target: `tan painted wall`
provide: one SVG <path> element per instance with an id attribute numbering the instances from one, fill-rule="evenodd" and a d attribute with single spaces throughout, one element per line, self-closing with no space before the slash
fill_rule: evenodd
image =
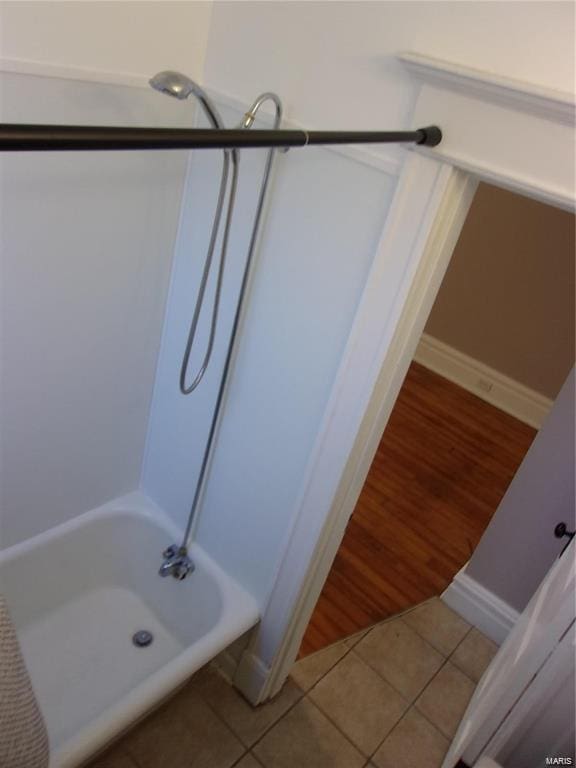
<path id="1" fill-rule="evenodd" d="M 548 397 L 555 398 L 574 363 L 574 215 L 486 184 L 481 184 L 475 198 L 425 330 L 430 335 Z"/>

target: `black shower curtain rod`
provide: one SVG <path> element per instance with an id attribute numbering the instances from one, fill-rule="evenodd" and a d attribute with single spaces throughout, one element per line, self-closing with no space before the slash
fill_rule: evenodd
<path id="1" fill-rule="evenodd" d="M 373 143 L 412 143 L 428 146 L 437 146 L 443 137 L 441 131 L 436 125 L 410 131 L 318 131 L 292 130 L 194 129 L 76 126 L 21 124 L 0 124 L 0 151 L 53 151 L 98 150 L 223 149 L 241 148 L 298 147 L 310 145 L 362 144 Z"/>

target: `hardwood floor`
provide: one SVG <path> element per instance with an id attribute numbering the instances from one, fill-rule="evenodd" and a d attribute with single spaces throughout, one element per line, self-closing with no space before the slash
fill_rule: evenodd
<path id="1" fill-rule="evenodd" d="M 536 434 L 535 430 L 418 364 L 412 363 L 333 565 L 306 632 L 300 651 L 302 657 L 442 592 L 471 555 Z"/>

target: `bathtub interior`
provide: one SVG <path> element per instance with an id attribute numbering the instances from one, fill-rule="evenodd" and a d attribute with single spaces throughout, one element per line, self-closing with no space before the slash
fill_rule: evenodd
<path id="1" fill-rule="evenodd" d="M 2 589 L 8 601 L 14 622 L 22 630 L 63 606 L 84 598 L 90 592 L 105 589 L 119 592 L 130 592 L 139 597 L 162 622 L 171 626 L 174 634 L 183 644 L 188 645 L 207 632 L 217 621 L 222 609 L 221 593 L 212 573 L 200 564 L 196 569 L 193 580 L 178 582 L 174 579 L 157 577 L 162 550 L 172 543 L 170 533 L 149 516 L 133 511 L 118 511 L 110 510 L 88 516 L 59 535 L 56 529 L 36 546 L 14 548 L 14 554 L 10 553 L 2 569 Z M 185 609 L 193 595 L 194 611 Z"/>
<path id="2" fill-rule="evenodd" d="M 171 669 L 171 682 L 181 682 L 258 621 L 255 602 L 197 547 L 190 550 L 197 569 L 183 582 L 157 575 L 161 551 L 171 542 L 171 532 L 152 515 L 128 510 L 107 510 L 78 517 L 72 524 L 2 553 L 0 563 L 0 586 L 9 604 L 33 684 L 47 724 L 53 754 L 58 755 L 71 741 L 99 747 L 104 737 L 112 737 L 114 728 L 129 724 L 131 715 L 121 704 L 128 696 L 138 703 L 132 714 L 139 715 L 168 693 L 171 683 L 163 678 L 164 670 Z M 101 729 L 100 735 L 92 739 L 89 726 L 115 709 L 114 725 Z M 153 644 L 143 648 L 132 644 L 133 634 L 143 629 L 153 633 Z M 50 766 L 78 764 L 55 757 Z"/>

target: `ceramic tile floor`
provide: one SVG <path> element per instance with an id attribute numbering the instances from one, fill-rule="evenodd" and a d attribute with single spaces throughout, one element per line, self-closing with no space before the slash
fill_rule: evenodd
<path id="1" fill-rule="evenodd" d="M 88 768 L 266 768 L 438 768 L 476 684 L 498 648 L 436 598 L 398 616 L 299 661 L 281 693 L 271 702 L 254 709 L 210 665 L 200 670 L 178 694 L 130 731 L 105 754 L 91 763 Z"/>

